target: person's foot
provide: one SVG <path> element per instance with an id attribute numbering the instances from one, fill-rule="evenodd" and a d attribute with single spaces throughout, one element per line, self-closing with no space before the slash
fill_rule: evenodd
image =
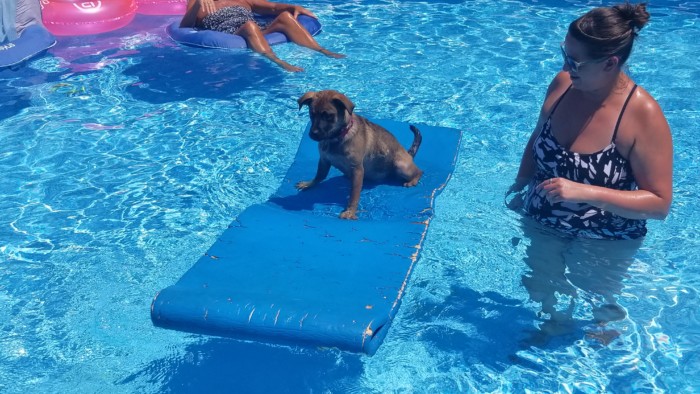
<path id="1" fill-rule="evenodd" d="M 273 62 L 281 67 L 285 70 L 289 72 L 303 72 L 304 70 L 305 69 L 290 64 L 282 60 L 272 53 L 268 53 L 270 54 L 264 54 L 265 56 Z"/>
<path id="2" fill-rule="evenodd" d="M 338 53 L 332 52 L 326 49 L 320 49 L 322 50 L 318 51 L 326 56 L 334 58 L 345 58 L 346 56 L 346 55 Z"/>
<path id="3" fill-rule="evenodd" d="M 304 70 L 305 69 L 290 64 L 277 58 L 272 60 L 280 66 L 285 70 L 289 72 L 303 72 Z"/>
<path id="4" fill-rule="evenodd" d="M 290 64 L 286 63 L 281 65 L 286 71 L 293 72 L 303 72 L 304 70 L 305 69 L 295 66 L 294 66 Z"/>

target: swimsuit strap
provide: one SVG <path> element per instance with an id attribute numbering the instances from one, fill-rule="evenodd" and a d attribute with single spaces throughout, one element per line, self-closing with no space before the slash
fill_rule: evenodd
<path id="1" fill-rule="evenodd" d="M 567 89 L 559 98 L 552 109 L 549 116 L 551 118 L 555 111 L 558 106 L 563 99 L 564 97 L 572 87 L 573 86 L 571 83 Z"/>
<path id="2" fill-rule="evenodd" d="M 622 108 L 615 127 L 613 136 L 612 137 L 611 142 L 615 142 L 617 131 L 618 133 L 618 128 L 621 122 L 622 117 L 629 102 L 633 94 L 637 87 L 636 83 L 631 90 Z"/>
<path id="3" fill-rule="evenodd" d="M 542 132 L 551 119 L 551 118 L 559 104 L 563 99 L 566 94 L 572 88 L 573 84 L 570 84 L 566 91 L 558 98 L 551 111 L 548 117 L 548 121 L 544 123 L 538 133 L 538 137 Z"/>

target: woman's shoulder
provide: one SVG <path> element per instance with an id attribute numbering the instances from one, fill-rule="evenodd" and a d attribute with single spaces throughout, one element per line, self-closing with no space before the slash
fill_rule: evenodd
<path id="1" fill-rule="evenodd" d="M 633 95 L 634 101 L 633 101 L 635 110 L 639 111 L 641 115 L 645 115 L 649 116 L 660 113 L 663 114 L 660 106 L 656 100 L 646 89 L 638 85 Z"/>
<path id="2" fill-rule="evenodd" d="M 546 95 L 544 102 L 544 109 L 547 113 L 551 107 L 564 93 L 568 89 L 571 84 L 571 80 L 568 73 L 561 71 L 553 78 L 548 87 Z"/>
<path id="3" fill-rule="evenodd" d="M 560 91 L 562 92 L 566 90 L 571 84 L 571 79 L 569 73 L 564 71 L 559 71 L 555 76 L 550 83 L 547 94 L 549 95 Z"/>
<path id="4" fill-rule="evenodd" d="M 644 123 L 650 123 L 663 120 L 665 123 L 665 117 L 662 108 L 653 96 L 644 88 L 638 85 L 633 94 L 633 100 L 630 101 L 628 110 L 639 120 Z"/>
<path id="5" fill-rule="evenodd" d="M 659 131 L 665 131 L 661 134 L 666 134 L 670 133 L 669 126 L 662 109 L 660 105 L 648 91 L 641 86 L 637 86 L 630 101 L 626 110 L 633 123 L 633 128 L 636 132 L 637 138 L 641 137 L 648 134 L 658 136 Z"/>

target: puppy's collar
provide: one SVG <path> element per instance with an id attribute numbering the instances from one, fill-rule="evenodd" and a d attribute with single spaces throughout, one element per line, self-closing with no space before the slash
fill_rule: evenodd
<path id="1" fill-rule="evenodd" d="M 342 140 L 346 136 L 353 125 L 354 121 L 354 116 L 352 115 L 350 115 L 350 120 L 343 130 L 340 132 L 337 138 L 338 140 Z"/>

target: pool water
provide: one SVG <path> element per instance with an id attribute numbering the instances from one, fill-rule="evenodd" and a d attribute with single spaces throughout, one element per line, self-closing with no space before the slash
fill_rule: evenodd
<path id="1" fill-rule="evenodd" d="M 164 27 L 176 18 L 139 16 L 124 29 L 95 36 L 61 38 L 56 48 L 19 71 L 0 71 L 0 381 L 0 392 L 154 393 L 159 392 L 608 392 L 693 392 L 700 389 L 699 251 L 700 99 L 696 91 L 700 68 L 689 54 L 700 53 L 700 7 L 689 1 L 653 1 L 651 23 L 645 28 L 629 63 L 631 76 L 657 99 L 668 117 L 674 140 L 674 202 L 667 220 L 649 222 L 649 235 L 617 282 L 619 303 L 628 315 L 609 326 L 621 334 L 607 345 L 586 335 L 597 296 L 584 288 L 560 303 L 574 302 L 575 331 L 532 345 L 526 341 L 540 323 L 538 302 L 532 301 L 522 282 L 531 270 L 526 263 L 527 243 L 519 215 L 505 207 L 502 198 L 516 173 L 522 150 L 533 128 L 547 84 L 561 66 L 559 47 L 570 21 L 598 2 L 558 1 L 321 1 L 302 3 L 318 15 L 325 28 L 317 38 L 322 45 L 349 56 L 337 61 L 289 44 L 274 47 L 280 57 L 307 70 L 290 75 L 250 52 L 205 50 L 177 46 L 164 35 Z M 293 159 L 307 121 L 306 111 L 299 111 L 295 100 L 308 90 L 335 89 L 347 93 L 362 116 L 462 129 L 462 143 L 454 175 L 435 203 L 435 215 L 401 307 L 384 343 L 373 357 L 326 349 L 277 346 L 156 329 L 150 321 L 150 302 L 157 291 L 173 283 L 195 263 L 233 219 L 248 206 L 264 201 L 277 189 Z M 602 272 L 593 271 L 589 281 L 606 283 Z"/>

